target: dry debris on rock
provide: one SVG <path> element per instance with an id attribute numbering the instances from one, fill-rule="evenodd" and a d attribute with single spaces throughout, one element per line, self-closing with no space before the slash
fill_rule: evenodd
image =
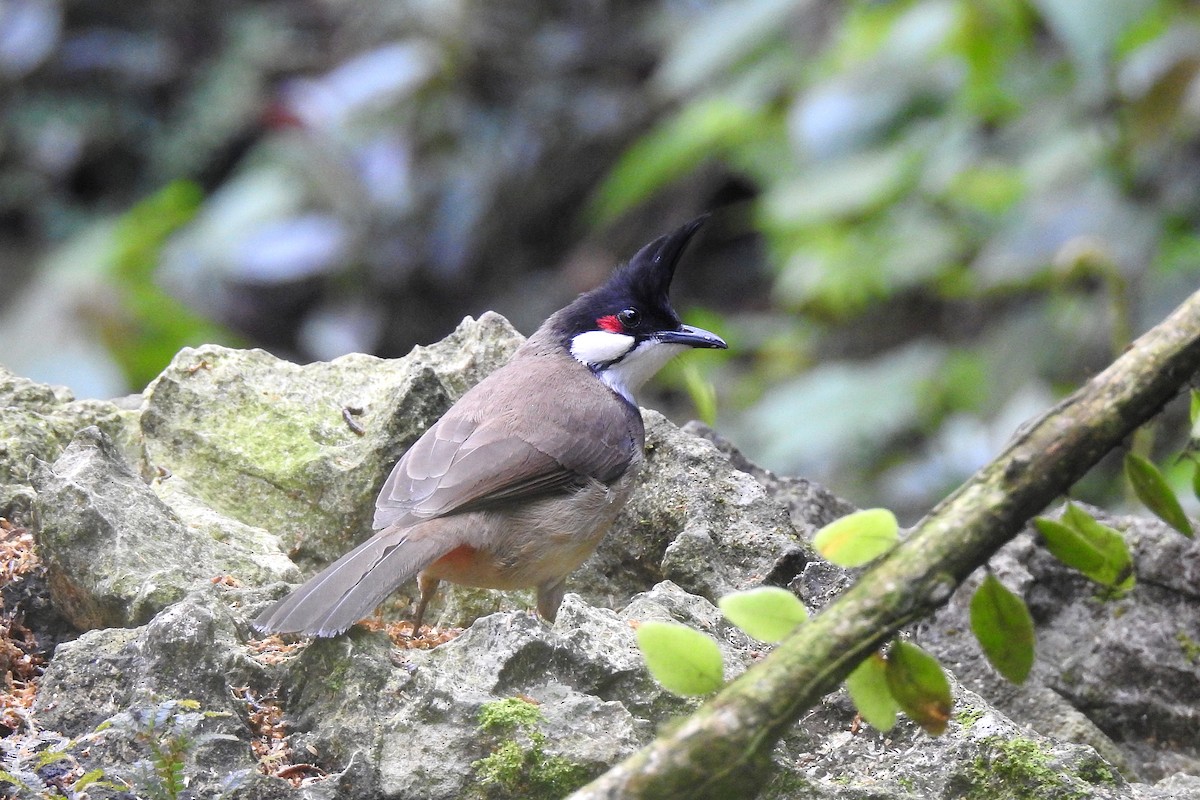
<path id="1" fill-rule="evenodd" d="M 5 518 L 0 518 L 0 589 L 3 593 L 0 597 L 0 673 L 3 677 L 3 685 L 0 689 L 0 728 L 12 732 L 25 727 L 27 715 L 36 695 L 37 682 L 44 668 L 46 654 L 34 633 L 24 623 L 22 611 L 8 607 L 21 595 L 9 590 L 20 584 L 25 578 L 41 571 L 42 567 L 34 547 L 33 536 L 27 529 L 15 526 Z"/>

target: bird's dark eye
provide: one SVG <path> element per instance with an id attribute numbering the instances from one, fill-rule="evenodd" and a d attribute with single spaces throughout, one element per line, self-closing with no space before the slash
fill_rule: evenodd
<path id="1" fill-rule="evenodd" d="M 630 307 L 623 310 L 617 314 L 618 319 L 624 328 L 629 329 L 636 327 L 640 321 L 640 312 L 635 308 Z"/>

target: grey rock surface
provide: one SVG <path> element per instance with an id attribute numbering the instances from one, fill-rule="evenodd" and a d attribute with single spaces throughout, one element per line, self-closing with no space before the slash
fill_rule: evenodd
<path id="1" fill-rule="evenodd" d="M 568 594 L 555 625 L 549 626 L 521 610 L 481 617 L 457 639 L 429 651 L 394 651 L 385 637 L 377 634 L 314 643 L 282 670 L 282 689 L 299 711 L 297 726 L 306 731 L 304 746 L 320 754 L 319 762 L 331 770 L 363 759 L 375 768 L 370 785 L 386 797 L 459 798 L 478 790 L 481 761 L 498 745 L 495 734 L 481 728 L 480 709 L 507 698 L 530 698 L 543 718 L 537 728 L 547 739 L 542 760 L 561 759 L 586 778 L 653 738 L 655 725 L 696 705 L 664 692 L 647 674 L 635 643 L 630 620 L 672 619 L 720 634 L 720 615 L 710 604 L 668 583 L 635 598 L 621 614 L 587 605 L 576 595 Z M 748 642 L 737 635 L 720 639 L 729 664 L 738 665 L 748 660 Z M 530 763 L 527 779 L 533 782 L 543 764 Z"/>
<path id="2" fill-rule="evenodd" d="M 241 532 L 237 546 L 219 540 L 203 527 L 186 524 L 131 468 L 114 444 L 99 428 L 90 425 L 79 432 L 52 466 L 42 462 L 30 477 L 37 494 L 34 508 L 36 541 L 47 570 L 52 599 L 78 630 L 143 624 L 180 598 L 192 586 L 232 572 L 255 584 L 296 577 L 296 570 L 272 541 Z M 212 530 L 227 528 L 213 512 L 199 512 L 193 505 L 179 504 L 194 519 L 207 513 Z"/>
<path id="3" fill-rule="evenodd" d="M 591 601 L 615 607 L 634 592 L 643 591 L 666 579 L 713 602 L 728 592 L 764 585 L 784 585 L 814 556 L 790 523 L 786 508 L 770 497 L 763 485 L 736 467 L 711 443 L 685 433 L 655 411 L 645 409 L 646 437 L 646 462 L 639 487 L 595 555 L 572 579 L 570 585 Z"/>
<path id="4" fill-rule="evenodd" d="M 272 798 L 558 798 L 647 742 L 663 727 L 698 704 L 663 691 L 648 674 L 635 644 L 637 625 L 651 619 L 678 621 L 715 637 L 731 679 L 770 651 L 729 624 L 712 603 L 726 591 L 763 585 L 789 586 L 814 608 L 823 605 L 855 576 L 816 559 L 806 541 L 813 531 L 851 507 L 816 485 L 759 471 L 711 430 L 681 431 L 654 412 L 646 412 L 648 453 L 642 485 L 593 559 L 575 574 L 555 625 L 528 614 L 520 593 L 447 590 L 440 617 L 464 625 L 463 634 L 428 651 L 401 646 L 381 632 L 357 627 L 344 637 L 288 645 L 257 640 L 247 622 L 299 577 L 365 534 L 376 487 L 401 450 L 455 398 L 510 353 L 520 339 L 500 317 L 466 321 L 451 338 L 394 363 L 356 356 L 301 368 L 259 353 L 208 347 L 182 352 L 132 412 L 114 405 L 82 407 L 63 394 L 6 376 L 8 407 L 25 410 L 0 418 L 0 442 L 39 458 L 33 469 L 5 463 L 5 482 L 30 503 L 5 510 L 35 531 L 59 604 L 81 632 L 52 653 L 31 716 L 38 727 L 0 740 L 7 770 L 62 736 L 73 763 L 145 789 L 151 742 L 171 742 L 175 726 L 188 726 L 191 743 L 179 757 L 190 797 Z M 773 754 L 775 771 L 763 798 L 1200 798 L 1195 758 L 1196 685 L 1196 545 L 1139 518 L 1109 520 L 1127 534 L 1138 560 L 1139 587 L 1123 600 L 1101 602 L 1089 585 L 1058 567 L 1027 535 L 1006 548 L 991 565 L 1005 583 L 1028 599 L 1039 625 L 1039 662 L 1027 687 L 1008 687 L 983 663 L 963 621 L 967 591 L 912 634 L 954 672 L 955 714 L 945 735 L 934 740 L 905 720 L 885 735 L 856 725 L 845 691 L 831 694 L 786 735 Z M 33 413 L 54 421 L 52 434 L 28 425 Z M 264 734 L 262 714 L 277 706 L 283 714 Z M 290 747 L 263 755 L 264 735 Z M 116 789 L 93 786 L 90 797 L 121 797 Z"/>
<path id="5" fill-rule="evenodd" d="M 54 460 L 79 429 L 88 425 L 96 425 L 121 446 L 133 462 L 140 463 L 137 453 L 140 442 L 136 431 L 137 414 L 115 404 L 101 401 L 76 401 L 67 389 L 37 384 L 12 374 L 0 365 L 0 407 L 3 411 L 3 419 L 0 423 L 0 515 L 29 514 L 33 500 L 30 476 L 35 460 Z"/>
<path id="6" fill-rule="evenodd" d="M 731 466 L 752 476 L 767 489 L 771 497 L 788 508 L 794 527 L 809 537 L 825 525 L 856 510 L 855 506 L 819 485 L 803 477 L 781 476 L 751 461 L 730 441 L 708 425 L 698 421 L 691 421 L 681 428 L 684 432 L 710 441 L 728 459 Z"/>
<path id="7" fill-rule="evenodd" d="M 463 325 L 439 344 L 417 348 L 405 359 L 385 360 L 358 354 L 299 367 L 262 351 L 237 351 L 215 346 L 183 349 L 146 391 L 140 421 L 150 464 L 186 480 L 196 498 L 227 517 L 275 532 L 302 564 L 325 563 L 369 535 L 374 496 L 393 463 L 471 384 L 506 360 L 521 340 L 504 318 L 492 313 Z"/>

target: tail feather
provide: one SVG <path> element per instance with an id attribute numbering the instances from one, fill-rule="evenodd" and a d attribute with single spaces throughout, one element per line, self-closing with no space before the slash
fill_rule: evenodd
<path id="1" fill-rule="evenodd" d="M 385 529 L 342 557 L 261 614 L 252 622 L 253 627 L 264 633 L 295 633 L 323 637 L 336 636 L 364 617 L 393 591 L 430 563 L 456 546 L 457 542 L 437 541 L 442 537 L 412 537 L 407 530 L 389 530 Z"/>

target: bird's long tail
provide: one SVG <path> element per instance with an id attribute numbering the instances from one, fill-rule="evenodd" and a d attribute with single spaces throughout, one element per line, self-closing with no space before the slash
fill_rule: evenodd
<path id="1" fill-rule="evenodd" d="M 295 633 L 323 637 L 337 636 L 365 616 L 393 591 L 429 564 L 454 548 L 458 542 L 443 540 L 439 537 L 411 536 L 412 530 L 387 528 L 346 554 L 258 616 L 251 625 L 262 633 Z"/>

